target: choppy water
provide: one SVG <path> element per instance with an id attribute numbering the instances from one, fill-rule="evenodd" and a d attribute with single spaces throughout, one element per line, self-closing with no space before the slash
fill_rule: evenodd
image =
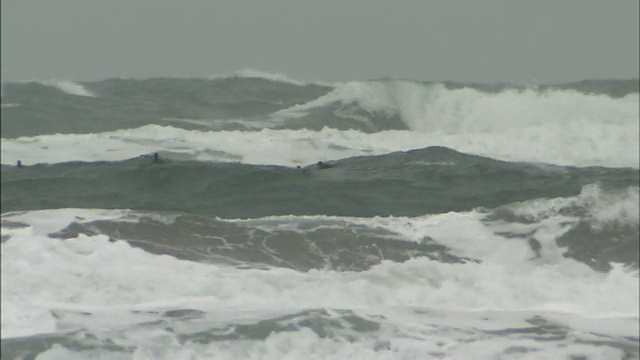
<path id="1" fill-rule="evenodd" d="M 639 118 L 638 81 L 595 81 L 531 88 L 502 85 L 483 85 L 384 80 L 337 83 L 305 83 L 270 74 L 245 72 L 208 79 L 110 79 L 96 82 L 42 81 L 2 84 L 2 357 L 32 359 L 323 358 L 402 359 L 636 359 L 639 354 Z"/>

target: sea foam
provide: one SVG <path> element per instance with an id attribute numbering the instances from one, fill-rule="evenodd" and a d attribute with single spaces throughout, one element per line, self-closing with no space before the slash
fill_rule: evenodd
<path id="1" fill-rule="evenodd" d="M 2 229 L 12 238 L 2 243 L 2 272 L 3 338 L 53 331 L 53 319 L 47 316 L 48 309 L 57 308 L 81 311 L 116 309 L 142 310 L 160 307 L 191 308 L 210 310 L 223 307 L 259 310 L 326 308 L 347 309 L 411 306 L 434 308 L 446 311 L 543 311 L 578 315 L 588 318 L 638 318 L 637 298 L 638 272 L 617 266 L 607 273 L 599 273 L 571 259 L 556 257 L 552 262 L 528 261 L 532 253 L 526 242 L 507 238 L 488 231 L 480 222 L 479 213 L 452 213 L 419 218 L 385 218 L 360 220 L 372 226 L 381 226 L 413 236 L 431 236 L 435 241 L 452 247 L 462 255 L 471 255 L 483 261 L 449 264 L 419 257 L 402 263 L 386 261 L 364 272 L 342 272 L 323 270 L 300 272 L 285 268 L 273 268 L 269 270 L 245 269 L 179 260 L 170 256 L 149 254 L 122 241 L 112 241 L 103 235 L 82 235 L 64 240 L 50 238 L 44 233 L 68 225 L 72 215 L 84 219 L 102 219 L 123 216 L 123 211 L 68 209 L 5 214 L 2 219 L 27 224 L 27 227 Z"/>
<path id="2" fill-rule="evenodd" d="M 45 135 L 12 139 L 2 139 L 2 164 L 14 164 L 18 160 L 22 160 L 23 164 L 68 162 L 73 161 L 113 161 L 122 160 L 153 152 L 159 152 L 170 158 L 221 162 L 240 162 L 250 164 L 292 166 L 365 155 L 378 155 L 396 151 L 404 151 L 432 146 L 445 146 L 461 152 L 485 156 L 506 161 L 535 162 L 569 166 L 639 167 L 640 157 L 638 150 L 638 123 L 608 126 L 591 123 L 579 123 L 560 125 L 551 123 L 526 131 L 508 129 L 501 133 L 421 133 L 413 131 L 391 130 L 374 133 L 326 128 L 319 131 L 305 130 L 215 131 L 186 130 L 167 126 L 149 125 L 134 129 L 92 134 L 67 134 Z"/>

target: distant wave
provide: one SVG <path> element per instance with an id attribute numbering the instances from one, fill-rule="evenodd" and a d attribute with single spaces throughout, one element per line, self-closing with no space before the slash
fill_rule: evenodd
<path id="1" fill-rule="evenodd" d="M 43 80 L 35 81 L 47 86 L 55 87 L 67 94 L 72 95 L 88 97 L 96 97 L 96 95 L 89 91 L 82 85 L 71 81 L 65 80 L 50 80 Z"/>
<path id="2" fill-rule="evenodd" d="M 262 76 L 238 81 L 221 81 L 198 79 L 105 80 L 86 84 L 108 102 L 87 101 L 88 90 L 76 83 L 56 82 L 51 85 L 81 96 L 67 97 L 63 103 L 53 91 L 42 91 L 41 83 L 7 84 L 7 103 L 28 104 L 29 112 L 20 111 L 28 105 L 3 113 L 3 162 L 13 164 L 18 159 L 38 162 L 118 160 L 154 151 L 177 153 L 202 161 L 240 161 L 245 163 L 291 165 L 434 146 L 444 146 L 458 151 L 510 161 L 537 162 L 571 166 L 639 167 L 639 98 L 630 81 L 592 83 L 588 93 L 570 87 L 524 88 L 509 86 L 490 88 L 398 80 L 357 81 L 337 84 L 331 87 L 311 85 L 302 87 L 277 81 L 279 75 L 247 71 L 232 76 Z M 30 136 L 30 145 L 17 138 Z M 96 141 L 105 146 L 96 147 Z"/>
<path id="3" fill-rule="evenodd" d="M 326 86 L 334 86 L 330 83 L 321 81 L 303 81 L 291 78 L 284 74 L 276 72 L 269 72 L 252 69 L 244 69 L 235 72 L 219 74 L 214 74 L 209 78 L 213 80 L 219 79 L 240 78 L 253 78 L 264 79 L 277 82 L 287 83 L 300 86 L 305 86 L 311 84 L 316 84 Z"/>
<path id="4" fill-rule="evenodd" d="M 1 108 L 11 108 L 18 107 L 22 104 L 16 103 L 2 103 L 1 106 Z"/>
<path id="5" fill-rule="evenodd" d="M 583 119 L 589 122 L 600 121 L 603 115 L 607 116 L 607 123 L 625 123 L 638 118 L 637 103 L 639 94 L 629 94 L 620 99 L 612 98 L 606 95 L 597 95 L 580 93 L 574 90 L 552 89 L 541 91 L 534 89 L 505 89 L 494 94 L 467 87 L 455 89 L 451 89 L 440 83 L 428 84 L 406 81 L 366 81 L 340 84 L 333 91 L 312 101 L 282 110 L 278 114 L 286 116 L 301 117 L 300 113 L 333 104 L 357 104 L 369 114 L 397 115 L 414 131 L 426 132 L 441 131 L 448 133 L 466 131 L 487 131 L 492 132 L 497 129 L 518 128 L 545 123 L 562 122 Z"/>

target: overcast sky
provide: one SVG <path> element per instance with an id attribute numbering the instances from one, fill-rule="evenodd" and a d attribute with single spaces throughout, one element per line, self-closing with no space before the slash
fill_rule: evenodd
<path id="1" fill-rule="evenodd" d="M 336 81 L 386 77 L 425 80 L 536 83 L 563 82 L 595 78 L 639 78 L 639 41 L 638 0 L 286 0 L 54 0 L 1 0 L 1 67 L 3 80 L 50 79 L 86 80 L 113 77 L 147 77 L 158 76 L 203 77 L 250 68 L 270 72 L 279 72 L 296 79 Z"/>

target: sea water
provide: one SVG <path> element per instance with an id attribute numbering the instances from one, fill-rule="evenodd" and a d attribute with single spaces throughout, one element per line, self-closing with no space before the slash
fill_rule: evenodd
<path id="1" fill-rule="evenodd" d="M 204 358 L 327 359 L 634 359 L 639 357 L 638 211 L 639 205 L 639 109 L 637 81 L 587 81 L 573 84 L 530 87 L 381 80 L 328 83 L 296 81 L 280 75 L 248 71 L 206 79 L 112 79 L 81 83 L 56 80 L 4 83 L 2 110 L 2 260 L 1 265 L 2 357 L 34 359 L 187 359 Z M 317 167 L 319 160 L 332 167 Z"/>

